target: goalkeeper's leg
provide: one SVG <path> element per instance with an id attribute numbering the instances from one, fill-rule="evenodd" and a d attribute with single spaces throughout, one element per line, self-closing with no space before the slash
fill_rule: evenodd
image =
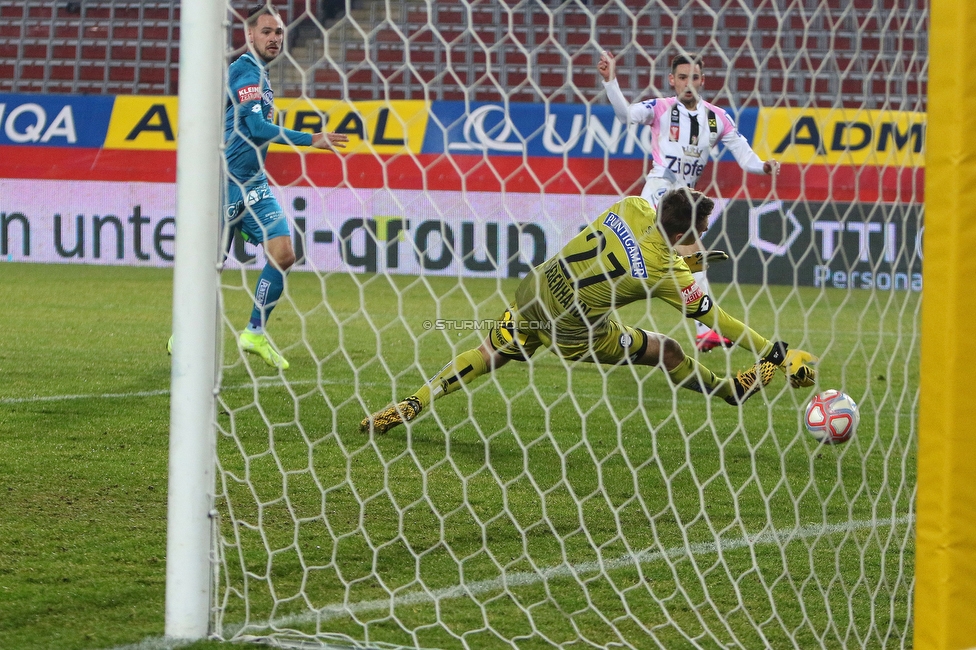
<path id="1" fill-rule="evenodd" d="M 435 400 L 458 390 L 475 379 L 500 367 L 509 361 L 509 357 L 503 356 L 491 347 L 487 339 L 479 348 L 469 350 L 459 355 L 452 360 L 415 392 L 398 403 L 390 406 L 363 419 L 360 425 L 360 432 L 367 432 L 371 429 L 377 433 L 385 433 L 399 424 L 413 420 Z"/>
<path id="2" fill-rule="evenodd" d="M 414 399 L 419 405 L 421 410 L 427 407 L 435 400 L 454 392 L 481 376 L 507 363 L 508 359 L 497 355 L 486 341 L 478 348 L 467 351 L 457 356 L 407 399 Z"/>
<path id="3" fill-rule="evenodd" d="M 481 376 L 501 367 L 511 360 L 527 360 L 543 343 L 535 332 L 520 332 L 516 324 L 520 321 L 514 304 L 498 320 L 481 346 L 458 355 L 415 392 L 403 400 L 363 419 L 360 424 L 360 431 L 383 433 L 400 424 L 414 419 L 435 400 L 456 391 Z"/>

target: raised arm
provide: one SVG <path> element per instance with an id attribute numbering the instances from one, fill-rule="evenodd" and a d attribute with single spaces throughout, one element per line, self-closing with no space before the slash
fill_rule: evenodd
<path id="1" fill-rule="evenodd" d="M 642 124 L 651 124 L 654 119 L 654 111 L 650 101 L 634 104 L 629 104 L 623 95 L 615 76 L 615 58 L 608 52 L 603 50 L 597 68 L 603 80 L 604 87 L 615 114 L 618 119 L 626 125 L 631 122 Z"/>

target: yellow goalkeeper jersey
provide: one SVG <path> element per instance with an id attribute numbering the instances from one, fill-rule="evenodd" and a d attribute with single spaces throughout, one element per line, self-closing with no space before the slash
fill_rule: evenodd
<path id="1" fill-rule="evenodd" d="M 603 321 L 612 310 L 639 300 L 659 298 L 685 314 L 762 355 L 770 345 L 769 341 L 721 309 L 699 288 L 685 262 L 668 243 L 657 225 L 657 215 L 649 203 L 641 197 L 627 197 L 612 206 L 576 236 L 557 254 L 532 271 L 520 284 L 516 292 L 516 305 L 521 308 L 540 303 L 548 317 L 557 329 L 574 330 L 593 327 Z"/>

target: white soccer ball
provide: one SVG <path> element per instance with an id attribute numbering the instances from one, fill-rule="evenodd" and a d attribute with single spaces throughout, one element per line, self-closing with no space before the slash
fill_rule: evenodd
<path id="1" fill-rule="evenodd" d="M 849 440 L 855 433 L 859 423 L 859 412 L 857 404 L 848 394 L 835 390 L 828 390 L 814 395 L 806 407 L 804 418 L 805 425 L 810 434 L 821 443 L 828 444 L 840 444 Z"/>

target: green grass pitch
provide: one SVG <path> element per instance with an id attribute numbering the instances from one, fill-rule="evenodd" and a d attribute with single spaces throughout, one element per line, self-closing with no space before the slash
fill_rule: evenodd
<path id="1" fill-rule="evenodd" d="M 458 352 L 477 346 L 484 332 L 424 329 L 423 321 L 497 318 L 515 289 L 512 281 L 293 273 L 270 329 L 293 366 L 284 377 L 236 352 L 230 337 L 246 320 L 254 274 L 224 273 L 225 348 L 218 422 L 221 624 L 224 635 L 265 635 L 269 618 L 301 635 L 428 648 L 577 647 L 698 648 L 910 647 L 919 297 L 912 294 L 780 287 L 714 286 L 720 305 L 762 332 L 821 355 L 819 387 L 842 388 L 861 404 L 861 424 L 856 438 L 842 447 L 820 448 L 801 430 L 800 411 L 812 390 L 792 391 L 781 378 L 740 409 L 669 386 L 664 373 L 645 368 L 569 365 L 544 350 L 529 364 L 511 364 L 442 401 L 416 422 L 374 439 L 357 432 L 361 417 L 412 391 Z M 164 345 L 170 333 L 172 276 L 167 270 L 2 264 L 7 299 L 0 338 L 0 497 L 0 648 L 111 648 L 163 635 L 169 364 Z M 690 350 L 691 329 L 668 306 L 654 303 L 619 310 L 623 321 L 672 335 Z M 702 362 L 721 373 L 753 363 L 749 352 L 702 354 Z"/>

